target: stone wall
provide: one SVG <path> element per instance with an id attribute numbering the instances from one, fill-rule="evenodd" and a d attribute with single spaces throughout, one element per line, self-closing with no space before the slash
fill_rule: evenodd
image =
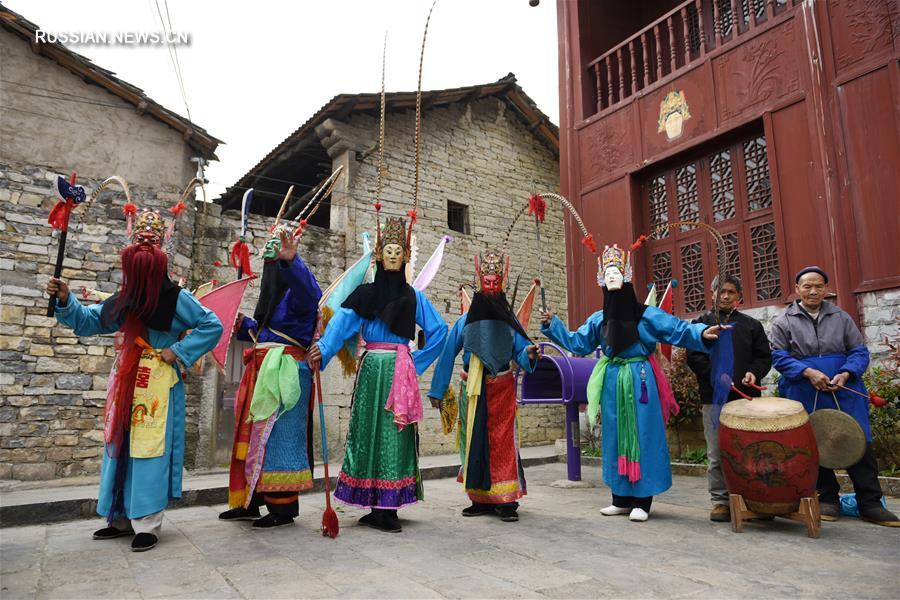
<path id="1" fill-rule="evenodd" d="M 881 363 L 887 355 L 889 349 L 884 343 L 886 336 L 895 344 L 900 333 L 900 288 L 893 289 L 859 294 L 857 298 L 863 334 L 872 356 L 872 364 Z"/>
<path id="2" fill-rule="evenodd" d="M 56 200 L 54 186 L 57 173 L 40 167 L 0 161 L 0 353 L 0 478 L 41 479 L 96 473 L 102 444 L 102 411 L 106 396 L 107 380 L 115 352 L 112 336 L 75 337 L 70 329 L 56 324 L 56 319 L 46 317 L 47 297 L 43 290 L 55 264 L 58 234 L 53 234 L 45 219 Z M 118 252 L 125 244 L 124 197 L 116 188 L 103 193 L 95 203 L 81 206 L 73 214 L 62 275 L 75 294 L 84 286 L 106 292 L 115 292 L 121 280 Z M 189 272 L 193 211 L 182 212 L 171 246 L 170 262 L 176 275 Z M 132 195 L 144 206 L 163 209 L 173 206 L 182 190 L 174 185 L 164 189 L 131 186 Z M 100 181 L 86 177 L 78 179 L 89 194 Z"/>

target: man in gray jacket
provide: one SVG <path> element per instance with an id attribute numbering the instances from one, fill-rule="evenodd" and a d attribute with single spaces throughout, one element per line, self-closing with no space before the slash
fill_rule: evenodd
<path id="1" fill-rule="evenodd" d="M 818 409 L 837 408 L 853 417 L 863 429 L 868 443 L 863 459 L 846 470 L 854 485 L 861 518 L 880 525 L 900 527 L 900 519 L 881 505 L 882 492 L 878 478 L 878 465 L 872 449 L 868 413 L 868 395 L 861 378 L 868 366 L 869 354 L 862 335 L 850 316 L 838 307 L 824 300 L 828 276 L 821 268 L 813 266 L 802 269 L 796 276 L 796 291 L 799 297 L 773 324 L 771 334 L 773 367 L 782 374 L 779 383 L 779 395 L 801 402 L 810 414 Z M 833 471 L 820 466 L 817 485 L 822 520 L 834 521 L 839 517 L 839 486 Z M 849 392 L 841 388 L 850 388 L 859 394 Z"/>

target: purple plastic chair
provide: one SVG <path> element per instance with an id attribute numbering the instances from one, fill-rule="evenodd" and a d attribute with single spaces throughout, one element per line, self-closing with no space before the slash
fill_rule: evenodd
<path id="1" fill-rule="evenodd" d="M 566 447 L 568 480 L 573 481 L 581 481 L 581 458 L 579 420 L 579 405 L 587 403 L 586 389 L 588 380 L 599 358 L 575 358 L 567 356 L 559 346 L 549 342 L 541 342 L 539 346 L 542 354 L 533 373 L 523 373 L 521 369 L 516 370 L 517 387 L 521 375 L 521 388 L 518 402 L 523 405 L 534 404 L 563 404 L 566 410 Z M 543 353 L 549 348 L 554 349 L 559 356 L 548 356 Z"/>

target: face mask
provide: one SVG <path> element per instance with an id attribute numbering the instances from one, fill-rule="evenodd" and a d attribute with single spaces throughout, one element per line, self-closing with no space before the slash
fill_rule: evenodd
<path id="1" fill-rule="evenodd" d="M 608 290 L 615 291 L 622 289 L 624 281 L 621 271 L 616 267 L 608 267 L 605 272 L 604 277 L 604 281 Z"/>
<path id="2" fill-rule="evenodd" d="M 403 247 L 397 244 L 388 244 L 384 246 L 382 253 L 382 261 L 385 271 L 398 271 L 402 268 L 404 256 L 404 251 Z"/>

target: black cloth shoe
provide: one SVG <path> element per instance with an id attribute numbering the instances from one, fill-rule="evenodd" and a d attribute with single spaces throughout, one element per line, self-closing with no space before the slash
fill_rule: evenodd
<path id="1" fill-rule="evenodd" d="M 376 514 L 373 509 L 371 512 L 365 515 L 358 520 L 358 523 L 361 525 L 371 526 L 373 522 L 374 522 L 376 518 Z"/>
<path id="2" fill-rule="evenodd" d="M 375 510 L 372 521 L 368 526 L 385 532 L 396 533 L 402 531 L 402 527 L 395 511 L 391 510 Z"/>
<path id="3" fill-rule="evenodd" d="M 830 522 L 837 521 L 840 516 L 840 507 L 838 504 L 824 503 L 820 502 L 819 508 L 821 520 Z"/>
<path id="4" fill-rule="evenodd" d="M 863 520 L 884 526 L 893 527 L 900 527 L 900 520 L 894 513 L 881 506 L 864 510 L 860 510 L 860 518 Z"/>
<path id="5" fill-rule="evenodd" d="M 508 522 L 515 522 L 519 520 L 516 508 L 512 506 L 502 505 L 497 507 L 497 511 L 500 517 L 501 521 Z"/>
<path id="6" fill-rule="evenodd" d="M 462 516 L 467 517 L 480 516 L 495 513 L 495 506 L 491 504 L 473 502 L 471 506 L 462 510 Z"/>
<path id="7" fill-rule="evenodd" d="M 100 529 L 94 532 L 92 536 L 94 540 L 108 540 L 126 536 L 132 536 L 136 534 L 131 527 L 125 530 L 121 530 L 111 526 Z"/>
<path id="8" fill-rule="evenodd" d="M 252 521 L 260 518 L 260 513 L 258 508 L 247 509 L 242 507 L 239 507 L 220 513 L 218 517 L 221 520 L 236 521 L 240 520 L 245 521 L 249 520 Z"/>
<path id="9" fill-rule="evenodd" d="M 271 513 L 270 513 L 265 516 L 252 522 L 252 527 L 256 529 L 267 529 L 285 525 L 293 524 L 293 518 L 281 516 Z"/>
<path id="10" fill-rule="evenodd" d="M 147 551 L 155 547 L 158 542 L 157 536 L 149 533 L 138 533 L 132 541 L 131 546 L 131 550 L 134 552 L 142 552 Z"/>

